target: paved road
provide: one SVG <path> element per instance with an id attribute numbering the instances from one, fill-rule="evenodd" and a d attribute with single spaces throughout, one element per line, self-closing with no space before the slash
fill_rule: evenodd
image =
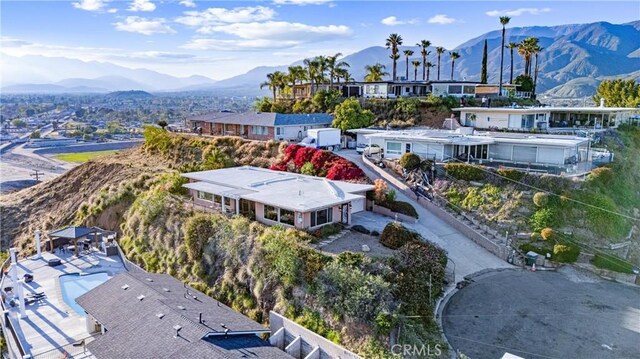
<path id="1" fill-rule="evenodd" d="M 464 276 L 489 268 L 506 268 L 512 266 L 494 255 L 480 246 L 415 202 L 415 198 L 409 198 L 397 190 L 397 199 L 413 204 L 419 215 L 419 223 L 406 225 L 422 234 L 424 238 L 438 244 L 447 250 L 449 258 L 455 263 L 456 282 L 462 280 Z M 380 220 L 382 217 L 367 213 L 354 215 L 354 221 L 361 221 L 366 228 L 380 230 L 388 221 Z M 372 179 L 380 178 L 380 176 L 365 166 L 360 155 L 353 150 L 343 150 L 336 153 L 356 163 Z"/>
<path id="2" fill-rule="evenodd" d="M 506 352 L 529 359 L 546 358 L 579 358 L 583 359 L 640 358 L 640 288 L 599 279 L 590 273 L 576 271 L 571 267 L 565 267 L 559 272 L 532 272 L 518 269 L 491 273 L 478 277 L 475 281 L 454 294 L 446 305 L 443 312 L 443 329 L 451 345 L 473 359 L 500 358 Z"/>

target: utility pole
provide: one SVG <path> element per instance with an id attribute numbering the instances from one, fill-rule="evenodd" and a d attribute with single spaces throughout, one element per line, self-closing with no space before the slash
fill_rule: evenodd
<path id="1" fill-rule="evenodd" d="M 44 175 L 44 173 L 43 172 L 39 172 L 36 168 L 33 173 L 30 174 L 30 176 L 35 178 L 35 180 L 39 182 L 40 181 L 40 177 Z"/>

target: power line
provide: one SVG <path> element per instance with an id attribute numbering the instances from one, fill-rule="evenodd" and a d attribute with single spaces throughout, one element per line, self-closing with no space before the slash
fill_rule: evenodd
<path id="1" fill-rule="evenodd" d="M 600 207 L 565 196 L 530 185 L 507 177 L 499 174 L 500 173 L 490 171 L 486 169 L 481 165 L 477 165 L 476 167 L 483 171 L 495 176 L 502 178 L 507 180 L 535 190 L 559 197 L 566 200 L 596 209 L 600 210 L 629 219 L 633 221 L 640 221 L 640 219 L 617 212 L 613 211 Z M 459 163 L 467 164 L 467 163 L 458 159 L 452 157 L 451 159 Z"/>
<path id="2" fill-rule="evenodd" d="M 619 257 L 615 255 L 610 254 L 602 250 L 585 243 L 579 242 L 573 238 L 561 233 L 554 231 L 554 234 L 558 235 L 568 241 L 580 247 L 581 245 L 584 250 L 585 247 L 591 250 L 596 252 L 600 252 L 600 254 L 605 254 L 601 258 L 613 264 L 618 264 L 613 260 L 608 257 L 613 257 L 617 258 L 621 262 L 623 262 L 633 267 L 638 267 L 634 263 L 626 261 L 626 260 Z"/>

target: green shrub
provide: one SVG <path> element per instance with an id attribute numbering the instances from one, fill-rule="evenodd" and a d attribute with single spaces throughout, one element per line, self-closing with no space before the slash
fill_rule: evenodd
<path id="1" fill-rule="evenodd" d="M 397 249 L 410 242 L 414 241 L 418 241 L 423 238 L 416 232 L 410 230 L 398 223 L 393 222 L 386 225 L 379 239 L 380 243 L 386 247 L 393 249 Z"/>
<path id="2" fill-rule="evenodd" d="M 615 256 L 606 254 L 596 254 L 592 260 L 591 259 L 592 264 L 599 268 L 601 268 L 618 272 L 632 274 L 634 267 L 632 264 L 625 261 Z"/>
<path id="3" fill-rule="evenodd" d="M 209 216 L 205 214 L 199 214 L 188 219 L 184 226 L 184 242 L 186 246 L 188 256 L 191 261 L 198 261 L 202 256 L 203 248 L 208 239 L 216 233 L 212 222 Z"/>
<path id="4" fill-rule="evenodd" d="M 591 205 L 586 208 L 586 218 L 591 230 L 597 234 L 609 238 L 622 238 L 628 233 L 630 226 L 628 222 L 621 216 L 614 213 L 619 212 L 615 202 L 609 197 L 603 194 L 590 192 L 586 193 L 582 196 L 583 201 Z"/>
<path id="5" fill-rule="evenodd" d="M 385 195 L 385 201 L 388 202 L 394 202 L 396 198 L 397 194 L 396 194 L 395 190 L 389 190 Z"/>
<path id="6" fill-rule="evenodd" d="M 533 197 L 533 201 L 536 206 L 539 207 L 544 207 L 548 205 L 549 203 L 549 196 L 547 193 L 543 192 L 536 192 Z"/>
<path id="7" fill-rule="evenodd" d="M 363 263 L 367 257 L 362 253 L 356 253 L 347 251 L 341 253 L 336 257 L 336 261 L 342 265 L 346 266 L 355 267 L 360 267 Z"/>
<path id="8" fill-rule="evenodd" d="M 447 163 L 444 167 L 445 171 L 451 176 L 455 178 L 460 180 L 471 181 L 480 181 L 485 179 L 485 173 L 480 166 L 462 163 Z"/>
<path id="9" fill-rule="evenodd" d="M 405 153 L 400 157 L 399 161 L 399 165 L 406 170 L 409 171 L 413 170 L 419 167 L 421 162 L 420 157 L 413 153 Z"/>
<path id="10" fill-rule="evenodd" d="M 505 177 L 507 179 L 518 182 L 522 180 L 524 178 L 525 174 L 526 173 L 513 169 L 511 169 L 501 168 L 496 171 L 498 175 Z"/>
<path id="11" fill-rule="evenodd" d="M 401 214 L 403 214 L 411 217 L 418 218 L 418 214 L 415 208 L 410 203 L 401 201 L 387 201 L 379 205 Z"/>
<path id="12" fill-rule="evenodd" d="M 587 181 L 599 185 L 606 186 L 610 184 L 614 177 L 613 169 L 606 167 L 599 167 L 594 169 L 593 169 L 587 177 Z"/>
<path id="13" fill-rule="evenodd" d="M 580 247 L 570 244 L 555 244 L 553 250 L 553 254 L 552 259 L 557 262 L 566 263 L 572 263 L 576 261 L 580 253 Z"/>
<path id="14" fill-rule="evenodd" d="M 530 224 L 536 232 L 548 227 L 557 227 L 559 221 L 557 213 L 553 210 L 549 208 L 542 208 L 534 212 L 530 220 Z"/>
<path id="15" fill-rule="evenodd" d="M 531 251 L 532 251 L 539 254 L 545 257 L 547 253 L 553 255 L 553 248 L 549 247 L 541 247 L 534 245 L 530 243 L 526 243 L 519 246 L 520 251 L 525 254 Z"/>
<path id="16" fill-rule="evenodd" d="M 315 170 L 313 164 L 310 162 L 306 162 L 300 169 L 300 173 L 304 175 L 308 175 L 313 176 L 315 175 Z"/>
<path id="17" fill-rule="evenodd" d="M 321 317 L 319 312 L 306 308 L 304 308 L 301 315 L 294 320 L 295 322 L 312 331 L 340 345 L 341 341 L 339 333 L 331 329 L 327 323 Z"/>

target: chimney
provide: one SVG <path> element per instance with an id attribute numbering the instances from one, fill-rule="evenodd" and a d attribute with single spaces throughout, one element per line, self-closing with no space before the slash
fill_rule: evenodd
<path id="1" fill-rule="evenodd" d="M 173 326 L 174 331 L 175 329 L 175 334 L 174 338 L 176 338 L 180 337 L 180 334 L 179 333 L 182 328 L 180 325 L 177 325 Z"/>
<path id="2" fill-rule="evenodd" d="M 606 99 L 602 98 L 600 100 L 600 108 L 604 108 L 605 106 L 605 100 Z"/>

